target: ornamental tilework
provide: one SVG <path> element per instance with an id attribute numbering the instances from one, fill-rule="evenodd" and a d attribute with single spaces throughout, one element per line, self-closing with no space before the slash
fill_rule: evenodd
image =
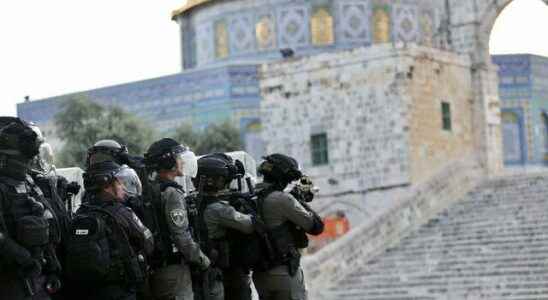
<path id="1" fill-rule="evenodd" d="M 228 31 L 227 24 L 226 20 L 222 19 L 215 22 L 215 54 L 216 58 L 226 58 L 229 54 L 229 36 Z"/>
<path id="2" fill-rule="evenodd" d="M 373 40 L 375 44 L 387 43 L 391 42 L 391 34 L 392 28 L 391 19 L 390 12 L 391 14 L 391 9 L 389 5 L 378 5 L 374 7 L 373 12 L 372 18 L 373 24 Z"/>
<path id="3" fill-rule="evenodd" d="M 416 5 L 400 5 L 402 4 L 393 6 L 394 26 L 394 36 L 396 41 L 407 42 L 414 42 L 418 41 L 419 37 L 418 10 Z"/>
<path id="4" fill-rule="evenodd" d="M 230 20 L 230 45 L 231 53 L 236 55 L 242 53 L 252 52 L 255 51 L 254 31 L 253 20 L 253 15 L 249 14 L 245 15 L 241 14 L 233 16 Z"/>
<path id="5" fill-rule="evenodd" d="M 419 21 L 420 25 L 421 39 L 421 44 L 427 46 L 432 46 L 434 37 L 435 27 L 434 28 L 435 20 L 435 15 L 433 11 L 429 10 L 425 10 L 420 13 Z"/>
<path id="6" fill-rule="evenodd" d="M 213 29 L 211 23 L 205 23 L 205 24 L 198 26 L 196 30 L 198 40 L 196 41 L 197 57 L 198 64 L 208 63 L 214 59 L 213 34 Z"/>
<path id="7" fill-rule="evenodd" d="M 308 45 L 309 37 L 309 28 L 307 20 L 309 20 L 309 16 L 308 7 L 304 5 L 300 5 L 296 6 L 286 7 L 278 10 L 278 24 L 279 42 L 280 48 L 289 48 L 300 47 Z"/>
<path id="8" fill-rule="evenodd" d="M 277 38 L 276 29 L 275 18 L 275 14 L 266 12 L 257 14 L 257 18 L 255 24 L 255 32 L 257 45 L 259 50 L 266 50 L 275 48 L 277 44 L 276 42 Z"/>
<path id="9" fill-rule="evenodd" d="M 330 45 L 334 43 L 334 24 L 332 15 L 329 7 L 318 7 L 313 10 L 313 14 L 310 19 L 310 26 L 311 32 L 312 44 L 319 46 L 326 45 Z"/>
<path id="10" fill-rule="evenodd" d="M 371 44 L 370 22 L 369 22 L 371 14 L 371 6 L 369 1 L 337 1 L 337 7 L 340 27 L 338 40 L 345 42 L 367 44 Z"/>

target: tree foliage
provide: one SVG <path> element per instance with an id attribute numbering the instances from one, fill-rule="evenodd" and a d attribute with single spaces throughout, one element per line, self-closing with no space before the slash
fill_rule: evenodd
<path id="1" fill-rule="evenodd" d="M 60 112 L 56 115 L 55 120 L 59 136 L 65 144 L 63 148 L 57 157 L 57 162 L 60 167 L 84 166 L 88 148 L 100 139 L 112 139 L 127 146 L 130 153 L 139 154 L 143 154 L 154 138 L 154 132 L 146 123 L 118 107 L 104 107 L 96 103 L 89 101 L 86 97 L 81 95 L 72 97 L 63 103 Z"/>
<path id="2" fill-rule="evenodd" d="M 228 121 L 220 124 L 212 124 L 201 131 L 194 131 L 192 127 L 188 124 L 184 124 L 177 128 L 173 137 L 175 140 L 188 146 L 199 155 L 217 152 L 228 152 L 232 151 L 243 150 L 243 144 L 241 139 L 239 130 Z"/>

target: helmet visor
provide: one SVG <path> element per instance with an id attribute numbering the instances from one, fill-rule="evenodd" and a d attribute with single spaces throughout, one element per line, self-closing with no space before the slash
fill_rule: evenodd
<path id="1" fill-rule="evenodd" d="M 129 196 L 140 196 L 142 193 L 142 184 L 137 174 L 133 169 L 128 167 L 127 165 L 123 165 L 120 170 L 120 171 L 115 174 L 116 179 L 117 179 L 123 184 L 125 192 Z"/>
<path id="2" fill-rule="evenodd" d="M 185 151 L 177 153 L 177 159 L 181 161 L 182 163 L 182 172 L 183 176 L 187 176 L 191 178 L 195 178 L 197 176 L 198 168 L 197 158 L 195 154 L 187 148 Z"/>
<path id="3" fill-rule="evenodd" d="M 44 143 L 40 145 L 38 158 L 39 158 L 39 163 L 41 168 L 45 173 L 49 173 L 53 167 L 54 163 L 54 156 L 53 151 L 51 145 L 47 143 Z"/>
<path id="4" fill-rule="evenodd" d="M 39 173 L 45 175 L 50 173 L 54 167 L 53 162 L 53 151 L 51 147 L 48 143 L 42 143 L 39 148 L 39 151 L 38 155 L 34 156 L 30 163 L 30 167 L 34 172 Z"/>

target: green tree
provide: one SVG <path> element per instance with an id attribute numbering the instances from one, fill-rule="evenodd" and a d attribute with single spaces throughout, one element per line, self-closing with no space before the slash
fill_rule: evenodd
<path id="1" fill-rule="evenodd" d="M 178 142 L 183 144 L 189 147 L 194 151 L 198 147 L 200 138 L 200 135 L 196 132 L 193 129 L 191 125 L 187 123 L 183 123 L 183 124 L 176 128 L 174 132 L 171 136 L 172 138 Z"/>
<path id="2" fill-rule="evenodd" d="M 243 144 L 241 139 L 239 129 L 227 121 L 220 124 L 212 124 L 201 131 L 194 131 L 191 125 L 185 124 L 181 125 L 175 130 L 174 139 L 191 147 L 191 149 L 199 155 L 217 152 L 228 152 L 240 150 L 243 150 Z"/>
<path id="3" fill-rule="evenodd" d="M 130 153 L 135 154 L 141 154 L 145 152 L 147 147 L 154 140 L 154 133 L 151 127 L 131 114 L 118 107 L 104 107 L 91 101 L 84 95 L 78 95 L 66 100 L 62 105 L 61 110 L 55 117 L 57 129 L 60 138 L 65 144 L 58 157 L 57 164 L 61 167 L 79 166 L 84 167 L 87 154 L 87 149 L 93 145 L 96 141 L 103 139 L 112 139 L 127 146 Z"/>

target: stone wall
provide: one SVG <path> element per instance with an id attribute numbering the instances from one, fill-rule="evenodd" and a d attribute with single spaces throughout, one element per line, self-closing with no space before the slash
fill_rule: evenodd
<path id="1" fill-rule="evenodd" d="M 355 269 L 363 265 L 388 248 L 399 242 L 402 238 L 414 229 L 425 223 L 437 213 L 457 201 L 481 182 L 483 171 L 475 155 L 467 155 L 462 159 L 449 163 L 431 180 L 415 187 L 407 196 L 400 199 L 399 204 L 383 214 L 355 229 L 334 243 L 327 246 L 315 254 L 304 258 L 302 264 L 306 273 L 307 286 L 312 299 L 323 299 L 322 294 L 337 280 L 350 273 Z"/>
<path id="2" fill-rule="evenodd" d="M 396 50 L 388 45 L 322 55 L 279 63 L 263 65 L 261 69 L 261 118 L 263 125 L 263 137 L 267 144 L 267 153 L 280 152 L 296 157 L 306 171 L 326 194 L 409 183 L 408 131 L 409 125 L 409 97 L 405 90 L 406 80 L 404 75 L 413 60 L 406 50 Z M 314 166 L 311 157 L 311 135 L 325 133 L 328 141 L 328 164 Z"/>
<path id="3" fill-rule="evenodd" d="M 435 53 L 435 55 L 418 56 L 406 75 L 409 81 L 410 98 L 412 98 L 410 132 L 410 155 L 411 177 L 413 182 L 424 180 L 437 172 L 439 168 L 448 162 L 458 158 L 464 153 L 471 152 L 473 148 L 472 116 L 473 112 L 473 98 L 470 65 L 467 59 L 454 57 Z M 449 104 L 451 129 L 443 129 L 442 103 Z"/>
<path id="4" fill-rule="evenodd" d="M 280 152 L 296 157 L 306 172 L 313 177 L 322 190 L 321 196 L 398 186 L 425 180 L 445 163 L 472 149 L 472 109 L 470 100 L 472 96 L 468 58 L 432 49 L 413 46 L 399 49 L 391 46 L 373 46 L 373 47 L 292 60 L 281 63 L 263 65 L 260 72 L 262 93 L 261 114 L 263 125 L 263 136 L 267 144 L 267 153 Z M 319 133 L 326 133 L 328 146 L 328 164 L 322 165 L 314 164 L 312 159 L 311 136 Z M 441 104 L 442 100 L 451 103 L 453 128 L 451 132 L 443 132 L 441 124 Z"/>

